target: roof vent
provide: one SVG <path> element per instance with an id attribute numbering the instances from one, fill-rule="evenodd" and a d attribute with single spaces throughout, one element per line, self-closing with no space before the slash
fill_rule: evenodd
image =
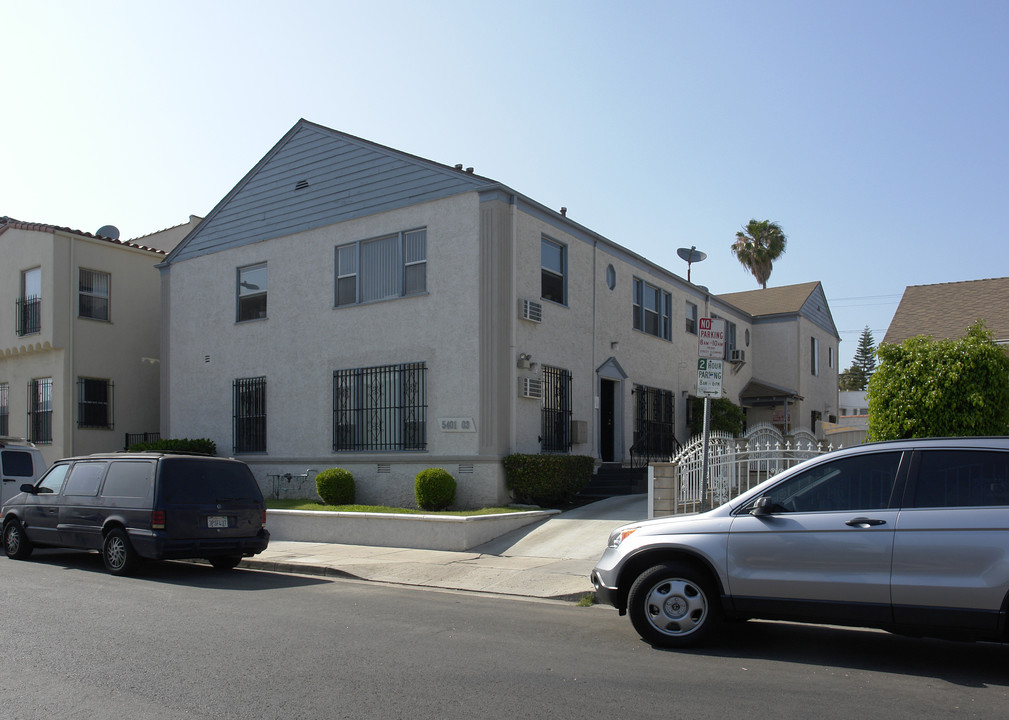
<path id="1" fill-rule="evenodd" d="M 561 207 L 560 210 L 561 215 L 565 217 L 566 217 L 567 213 L 567 207 Z"/>
<path id="2" fill-rule="evenodd" d="M 296 183 L 295 190 L 303 190 L 309 188 L 309 182 L 303 178 Z"/>
<path id="3" fill-rule="evenodd" d="M 104 225 L 96 231 L 96 235 L 115 240 L 120 239 L 120 233 L 119 229 L 112 225 Z"/>
<path id="4" fill-rule="evenodd" d="M 463 170 L 463 164 L 456 164 L 454 167 L 456 170 L 461 171 Z"/>
<path id="5" fill-rule="evenodd" d="M 472 167 L 467 167 L 465 171 L 468 174 L 473 174 L 474 172 L 474 168 Z"/>

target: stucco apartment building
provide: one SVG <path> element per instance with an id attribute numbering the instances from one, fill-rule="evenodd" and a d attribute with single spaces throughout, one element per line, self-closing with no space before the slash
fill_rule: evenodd
<path id="1" fill-rule="evenodd" d="M 113 227 L 101 228 L 107 235 L 0 217 L 0 376 L 0 435 L 26 438 L 39 446 L 47 464 L 63 456 L 122 449 L 125 432 L 157 432 L 159 423 L 160 339 L 158 327 L 160 312 L 160 287 L 155 266 L 201 219 L 191 216 L 188 223 L 131 241 L 119 241 Z"/>
<path id="2" fill-rule="evenodd" d="M 836 415 L 836 333 L 819 283 L 812 283 L 752 311 L 746 305 L 771 289 L 720 298 L 553 210 L 467 167 L 442 165 L 302 120 L 283 137 L 160 265 L 162 276 L 162 376 L 161 431 L 164 436 L 206 437 L 252 466 L 265 491 L 280 474 L 307 475 L 338 465 L 355 473 L 358 501 L 411 505 L 414 475 L 424 467 L 445 467 L 458 479 L 458 504 L 472 506 L 507 501 L 501 458 L 511 453 L 573 453 L 619 464 L 643 448 L 669 451 L 686 436 L 686 409 L 697 384 L 697 319 L 714 315 L 726 319 L 729 328 L 725 396 L 748 407 L 750 422 L 775 420 L 775 402 L 790 405 L 789 423 L 806 427 L 812 412 Z"/>

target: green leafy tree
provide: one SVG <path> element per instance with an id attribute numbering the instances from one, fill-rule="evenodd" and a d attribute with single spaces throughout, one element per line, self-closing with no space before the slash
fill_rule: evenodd
<path id="1" fill-rule="evenodd" d="M 866 389 L 867 379 L 863 374 L 861 369 L 853 363 L 850 368 L 840 373 L 839 378 L 839 389 L 843 391 L 862 391 Z"/>
<path id="2" fill-rule="evenodd" d="M 869 419 L 868 430 L 869 440 L 880 440 L 925 437 L 1000 435 L 1009 434 L 1009 354 L 995 342 L 992 334 L 980 319 L 970 327 L 964 337 L 956 340 L 937 340 L 927 336 L 918 336 L 897 344 L 882 344 L 876 352 L 881 363 L 868 384 Z"/>
<path id="3" fill-rule="evenodd" d="M 736 233 L 736 239 L 731 248 L 732 252 L 742 265 L 752 274 L 765 290 L 772 271 L 773 262 L 785 252 L 787 238 L 778 224 L 767 220 L 760 221 L 751 219 L 744 229 Z"/>
<path id="4" fill-rule="evenodd" d="M 711 402 L 709 424 L 709 431 L 725 432 L 737 436 L 742 434 L 745 423 L 745 416 L 743 409 L 727 398 L 713 398 Z M 703 434 L 704 397 L 693 397 L 691 411 L 692 419 L 689 429 L 691 436 Z"/>

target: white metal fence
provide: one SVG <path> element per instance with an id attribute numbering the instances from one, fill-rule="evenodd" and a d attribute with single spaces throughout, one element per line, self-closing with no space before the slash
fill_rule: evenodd
<path id="1" fill-rule="evenodd" d="M 838 448 L 832 444 L 819 441 L 810 431 L 803 429 L 786 436 L 770 425 L 763 424 L 750 428 L 742 438 L 723 433 L 710 432 L 708 454 L 708 507 L 715 507 L 780 472 L 805 460 Z M 703 438 L 697 435 L 668 463 L 653 464 L 649 473 L 649 485 L 651 516 L 691 513 L 702 510 L 704 496 L 703 461 Z"/>

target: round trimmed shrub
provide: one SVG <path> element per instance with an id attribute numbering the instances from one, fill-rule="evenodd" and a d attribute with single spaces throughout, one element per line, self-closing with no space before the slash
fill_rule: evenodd
<path id="1" fill-rule="evenodd" d="M 429 511 L 438 511 L 446 509 L 454 502 L 457 484 L 452 475 L 447 471 L 441 468 L 429 468 L 418 473 L 415 479 L 415 496 L 419 508 Z"/>
<path id="2" fill-rule="evenodd" d="M 332 505 L 349 505 L 355 503 L 355 482 L 351 472 L 341 468 L 333 468 L 321 471 L 316 477 L 317 492 L 325 504 Z"/>

